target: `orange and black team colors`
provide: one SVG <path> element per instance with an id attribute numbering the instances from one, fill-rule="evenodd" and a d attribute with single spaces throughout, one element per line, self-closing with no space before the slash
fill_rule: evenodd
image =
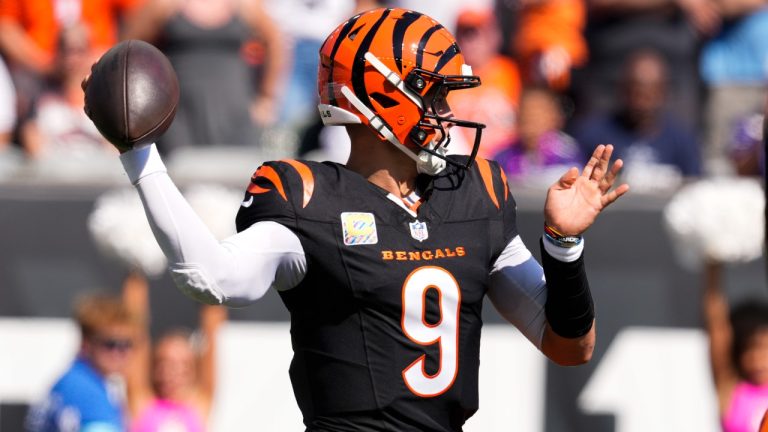
<path id="1" fill-rule="evenodd" d="M 332 32 L 321 47 L 318 77 L 321 115 L 325 124 L 350 124 L 349 115 L 358 116 L 362 123 L 368 124 L 386 140 L 400 147 L 413 149 L 413 143 L 421 150 L 430 150 L 430 143 L 442 141 L 444 147 L 450 142 L 447 129 L 453 126 L 476 130 L 471 155 L 464 163 L 471 164 L 477 151 L 485 125 L 455 118 L 446 102 L 447 92 L 480 86 L 480 80 L 465 63 L 459 47 L 454 38 L 441 24 L 417 12 L 400 9 L 377 9 L 351 18 Z"/>
<path id="2" fill-rule="evenodd" d="M 275 221 L 291 229 L 299 237 L 307 258 L 307 273 L 298 287 L 279 293 L 291 314 L 291 335 L 295 355 L 289 373 L 308 430 L 460 430 L 464 421 L 478 409 L 478 376 L 482 302 L 485 295 L 491 265 L 517 232 L 515 222 L 515 204 L 496 164 L 482 160 L 468 171 L 450 164 L 439 176 L 419 176 L 424 193 L 415 214 L 392 200 L 388 193 L 340 164 L 288 161 L 266 163 L 255 173 L 236 221 L 239 232 L 260 221 Z M 466 163 L 465 157 L 451 156 L 458 165 Z"/>
<path id="3" fill-rule="evenodd" d="M 595 347 L 594 305 L 586 276 L 582 236 L 603 209 L 629 190 L 626 184 L 611 190 L 623 162 L 610 163 L 613 146 L 598 146 L 584 169 L 571 168 L 548 190 L 544 208 L 544 234 L 540 240 L 543 265 L 538 264 L 517 234 L 515 204 L 498 164 L 475 158 L 484 125 L 454 117 L 446 100 L 450 91 L 480 86 L 451 34 L 433 19 L 413 11 L 398 9 L 375 9 L 351 18 L 334 29 L 321 47 L 318 77 L 319 109 L 324 125 L 345 125 L 352 144 L 347 164 L 287 160 L 264 163 L 252 176 L 236 219 L 238 234 L 218 243 L 172 183 L 155 145 L 139 146 L 116 139 L 125 173 L 138 190 L 155 235 L 168 259 L 170 273 L 180 290 L 203 303 L 242 306 L 260 299 L 270 289 L 277 290 L 291 315 L 291 337 L 294 354 L 289 373 L 307 431 L 458 431 L 478 408 L 478 373 L 483 299 L 487 296 L 497 310 L 545 355 L 562 366 L 587 363 Z M 475 130 L 472 150 L 468 156 L 446 155 L 453 126 Z M 106 78 L 119 86 L 126 78 L 105 76 L 98 67 L 83 87 Z M 114 128 L 109 118 L 98 123 Z"/>

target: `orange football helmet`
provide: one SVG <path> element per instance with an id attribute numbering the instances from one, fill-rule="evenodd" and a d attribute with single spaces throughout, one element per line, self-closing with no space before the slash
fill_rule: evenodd
<path id="1" fill-rule="evenodd" d="M 319 108 L 324 125 L 365 124 L 416 161 L 419 172 L 435 175 L 444 169 L 447 162 L 454 163 L 445 157 L 450 138 L 448 130 L 452 125 L 476 129 L 473 149 L 466 167 L 470 166 L 476 155 L 484 125 L 477 123 L 453 118 L 445 98 L 449 91 L 480 86 L 480 78 L 472 75 L 471 68 L 466 64 L 454 37 L 440 24 L 428 16 L 410 10 L 381 8 L 362 13 L 351 18 L 334 30 L 321 47 L 318 76 Z"/>

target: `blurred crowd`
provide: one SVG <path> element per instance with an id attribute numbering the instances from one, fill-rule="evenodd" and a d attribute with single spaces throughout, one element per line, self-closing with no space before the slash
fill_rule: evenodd
<path id="1" fill-rule="evenodd" d="M 690 178 L 764 175 L 763 120 L 768 81 L 768 0 L 445 0 L 438 2 L 401 0 L 0 0 L 0 181 L 20 167 L 67 160 L 86 171 L 97 157 L 114 157 L 115 150 L 107 144 L 84 113 L 81 82 L 100 55 L 121 39 L 143 39 L 156 45 L 168 56 L 179 77 L 181 98 L 174 123 L 158 145 L 169 157 L 194 150 L 237 149 L 266 157 L 300 157 L 345 162 L 349 141 L 340 127 L 323 127 L 317 114 L 317 52 L 329 31 L 354 13 L 385 5 L 411 8 L 436 18 L 455 34 L 466 60 L 483 83 L 480 87 L 452 93 L 448 99 L 456 117 L 486 124 L 479 156 L 499 161 L 511 182 L 534 187 L 548 186 L 568 167 L 583 164 L 597 144 L 611 143 L 625 163 L 624 175 L 636 193 L 673 190 Z M 202 310 L 200 326 L 207 344 L 196 346 L 188 333 L 173 331 L 151 346 L 146 333 L 147 307 L 142 278 L 127 280 L 123 299 L 90 298 L 79 306 L 75 317 L 81 328 L 82 346 L 77 360 L 51 393 L 63 401 L 74 387 L 91 383 L 101 401 L 98 422 L 120 421 L 128 410 L 137 431 L 151 430 L 166 417 L 182 423 L 187 430 L 203 430 L 216 382 L 211 375 L 215 332 L 226 316 L 220 310 Z M 733 404 L 768 406 L 768 347 L 766 310 L 749 310 L 730 318 L 719 283 L 719 263 L 708 263 L 703 314 L 712 339 L 713 372 L 725 421 Z M 55 430 L 50 422 L 73 421 L 47 402 L 29 413 L 30 430 Z M 129 400 L 114 403 L 108 375 L 123 375 Z M 467 153 L 470 139 L 456 129 L 449 151 Z M 128 364 L 129 351 L 141 359 Z"/>
<path id="2" fill-rule="evenodd" d="M 148 281 L 140 271 L 134 271 L 126 278 L 121 294 L 87 294 L 76 302 L 74 319 L 80 331 L 80 345 L 75 359 L 52 386 L 48 395 L 30 408 L 24 424 L 24 430 L 38 432 L 78 432 L 89 431 L 112 432 L 157 432 L 168 431 L 201 432 L 206 431 L 216 388 L 216 355 L 218 331 L 227 318 L 225 307 L 204 305 L 200 308 L 198 329 L 194 330 L 181 327 L 167 329 L 153 342 L 150 336 L 150 310 Z"/>
<path id="3" fill-rule="evenodd" d="M 100 54 L 121 39 L 138 38 L 155 44 L 171 59 L 180 80 L 181 99 L 174 123 L 159 144 L 166 155 L 192 149 L 239 148 L 257 154 L 300 157 L 345 161 L 349 141 L 338 127 L 323 128 L 316 114 L 317 49 L 332 28 L 356 12 L 381 6 L 399 6 L 418 10 L 436 18 L 455 34 L 468 63 L 481 78 L 482 87 L 453 93 L 450 100 L 455 116 L 487 124 L 479 156 L 500 161 L 513 181 L 545 185 L 562 166 L 581 163 L 599 143 L 612 143 L 626 163 L 625 175 L 637 192 L 673 188 L 689 177 L 740 173 L 754 176 L 763 170 L 761 122 L 768 76 L 768 0 L 515 0 L 447 1 L 436 4 L 401 0 L 0 0 L 0 171 L 45 160 L 87 159 L 111 151 L 84 114 L 80 82 Z M 450 152 L 467 152 L 466 140 L 457 130 Z"/>

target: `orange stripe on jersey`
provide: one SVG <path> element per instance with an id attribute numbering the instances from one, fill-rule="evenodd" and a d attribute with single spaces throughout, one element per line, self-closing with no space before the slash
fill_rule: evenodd
<path id="1" fill-rule="evenodd" d="M 412 211 L 417 212 L 418 208 L 421 206 L 422 202 L 422 201 L 420 198 L 419 200 L 411 204 L 406 203 L 406 204 Z"/>
<path id="2" fill-rule="evenodd" d="M 282 181 L 277 173 L 271 166 L 263 165 L 257 170 L 252 179 L 254 181 L 260 177 L 264 178 L 272 183 L 275 187 L 278 193 L 281 195 L 283 199 L 287 201 L 287 198 L 284 190 Z M 256 192 L 259 193 L 264 193 L 262 192 Z"/>
<path id="3" fill-rule="evenodd" d="M 494 190 L 491 168 L 489 163 L 487 160 L 478 157 L 476 160 L 476 165 L 477 165 L 482 179 L 489 196 L 496 207 L 498 208 L 500 207 Z"/>
<path id="4" fill-rule="evenodd" d="M 270 189 L 265 189 L 255 184 L 252 183 L 248 186 L 247 191 L 252 194 L 258 194 L 265 193 L 270 191 Z"/>
<path id="5" fill-rule="evenodd" d="M 508 181 L 505 173 L 503 169 L 500 169 L 501 178 L 503 182 L 504 186 L 504 197 L 505 201 L 508 200 L 509 190 Z"/>
<path id="6" fill-rule="evenodd" d="M 305 208 L 311 199 L 314 191 L 314 177 L 309 167 L 304 163 L 294 160 L 286 159 L 280 161 L 286 163 L 293 167 L 299 174 L 303 183 L 303 208 Z"/>

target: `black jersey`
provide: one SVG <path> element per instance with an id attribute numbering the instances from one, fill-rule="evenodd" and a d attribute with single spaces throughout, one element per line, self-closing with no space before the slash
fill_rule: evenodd
<path id="1" fill-rule="evenodd" d="M 339 164 L 286 160 L 266 163 L 254 174 L 237 218 L 238 232 L 259 221 L 275 221 L 291 229 L 299 238 L 306 255 L 307 273 L 300 284 L 279 294 L 290 312 L 293 360 L 289 369 L 295 395 L 309 430 L 457 431 L 478 408 L 478 376 L 482 305 L 492 264 L 509 241 L 517 235 L 514 203 L 499 165 L 480 159 L 469 171 L 450 166 L 436 177 L 419 176 L 423 199 L 414 216 L 389 198 L 387 192 Z"/>

